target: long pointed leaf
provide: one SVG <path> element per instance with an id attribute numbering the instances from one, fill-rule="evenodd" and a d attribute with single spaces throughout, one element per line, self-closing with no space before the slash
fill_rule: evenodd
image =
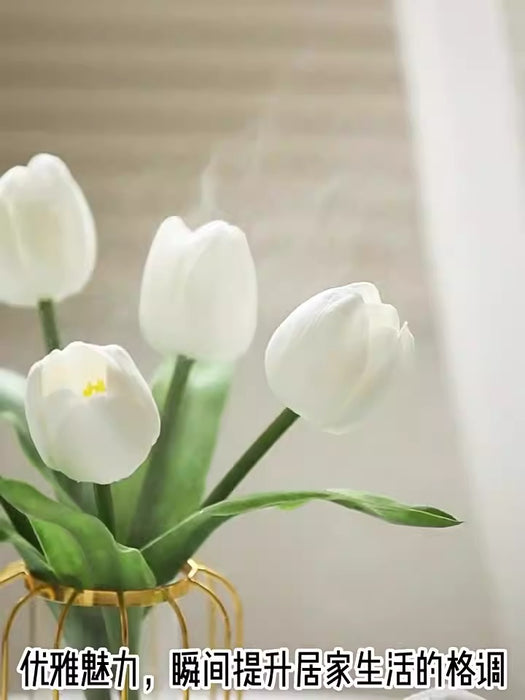
<path id="1" fill-rule="evenodd" d="M 0 517 L 0 541 L 5 541 L 10 542 L 24 561 L 29 571 L 38 577 L 50 581 L 57 581 L 56 577 L 54 573 L 48 565 L 41 552 L 19 535 L 8 520 Z"/>
<path id="2" fill-rule="evenodd" d="M 104 524 L 96 518 L 48 498 L 32 487 L 22 482 L 0 478 L 0 495 L 14 508 L 28 517 L 38 537 L 47 560 L 62 582 L 86 588 L 129 589 L 151 587 L 156 582 L 139 550 L 124 547 L 116 542 Z"/>
<path id="3" fill-rule="evenodd" d="M 157 578 L 158 583 L 164 583 L 172 579 L 179 571 L 187 559 L 191 557 L 216 528 L 231 518 L 253 510 L 275 507 L 288 509 L 300 506 L 312 500 L 323 500 L 382 519 L 387 522 L 395 524 L 422 527 L 449 527 L 459 524 L 458 520 L 443 511 L 428 506 L 410 506 L 399 503 L 389 498 L 368 493 L 343 490 L 327 490 L 321 491 L 278 492 L 257 494 L 243 498 L 224 501 L 198 511 L 173 528 L 144 547 L 142 553 Z"/>
<path id="4" fill-rule="evenodd" d="M 14 529 L 28 542 L 36 549 L 41 551 L 40 544 L 31 523 L 27 517 L 11 506 L 9 502 L 0 497 L 0 502 L 6 514 Z"/>
<path id="5" fill-rule="evenodd" d="M 221 419 L 233 373 L 232 364 L 197 362 L 191 369 L 177 416 L 177 423 L 170 446 L 169 470 L 163 476 L 163 483 L 156 486 L 156 492 L 161 494 L 160 498 L 156 497 L 154 507 L 146 514 L 135 509 L 139 493 L 143 486 L 145 474 L 153 466 L 147 461 L 131 477 L 114 485 L 113 492 L 119 538 L 126 543 L 130 525 L 130 518 L 133 514 L 136 520 L 133 530 L 139 534 L 129 543 L 134 546 L 140 546 L 184 519 L 198 508 L 204 493 L 206 479 L 216 443 Z M 168 386 L 173 370 L 173 361 L 162 365 L 152 383 L 152 390 L 161 412 L 164 405 Z"/>
<path id="6" fill-rule="evenodd" d="M 29 461 L 52 487 L 60 500 L 70 505 L 77 505 L 87 512 L 96 513 L 91 490 L 88 485 L 75 482 L 64 475 L 49 468 L 42 460 L 31 438 L 26 420 L 24 402 L 26 380 L 21 374 L 4 368 L 0 368 L 0 419 L 4 420 L 12 426 L 17 436 L 22 450 Z"/>
<path id="7" fill-rule="evenodd" d="M 30 437 L 25 415 L 24 401 L 26 380 L 21 374 L 4 368 L 0 368 L 0 418 L 8 422 L 14 429 L 20 442 L 21 447 L 28 459 L 51 484 L 55 485 L 54 473 L 43 463 Z"/>
<path id="8" fill-rule="evenodd" d="M 0 368 L 0 414 L 5 413 L 12 413 L 25 420 L 24 406 L 25 384 L 25 378 L 20 374 L 11 370 Z"/>

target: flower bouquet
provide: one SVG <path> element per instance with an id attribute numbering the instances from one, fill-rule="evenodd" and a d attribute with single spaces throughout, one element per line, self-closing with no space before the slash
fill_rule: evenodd
<path id="1" fill-rule="evenodd" d="M 348 432 L 410 361 L 414 341 L 406 323 L 401 326 L 396 308 L 383 302 L 373 283 L 355 283 L 322 291 L 300 305 L 279 326 L 268 343 L 265 359 L 268 384 L 285 408 L 209 492 L 206 481 L 236 360 L 249 348 L 256 328 L 257 292 L 255 268 L 245 234 L 225 221 L 213 221 L 191 231 L 180 217 L 166 218 L 155 236 L 144 267 L 138 319 L 145 339 L 163 360 L 149 385 L 126 350 L 116 345 L 102 346 L 76 341 L 62 346 L 55 315 L 55 304 L 83 289 L 92 274 L 96 256 L 96 230 L 87 200 L 65 164 L 57 157 L 41 153 L 24 166 L 16 166 L 0 177 L 0 302 L 38 310 L 48 354 L 31 366 L 27 379 L 8 369 L 0 370 L 0 414 L 12 424 L 27 459 L 51 485 L 53 499 L 23 481 L 0 477 L 0 500 L 5 516 L 0 522 L 1 537 L 16 548 L 30 574 L 43 584 L 71 587 L 73 591 L 96 590 L 119 592 L 152 590 L 175 580 L 204 541 L 226 521 L 253 510 L 272 507 L 289 509 L 317 499 L 395 524 L 423 527 L 449 527 L 459 523 L 454 517 L 434 507 L 405 505 L 385 497 L 346 489 L 257 493 L 237 498 L 231 493 L 299 417 L 333 434 Z M 72 608 L 64 629 L 69 646 L 119 648 L 118 609 Z M 129 647 L 137 650 L 146 609 L 129 609 Z M 98 698 L 108 698 L 107 691 L 89 691 Z M 57 616 L 61 605 L 50 603 Z"/>

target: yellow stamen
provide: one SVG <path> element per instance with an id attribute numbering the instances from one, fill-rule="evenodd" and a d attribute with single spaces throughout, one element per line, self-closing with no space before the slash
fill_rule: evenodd
<path id="1" fill-rule="evenodd" d="M 105 383 L 103 379 L 96 379 L 98 380 L 94 383 L 90 381 L 88 382 L 83 390 L 83 394 L 85 397 L 89 397 L 96 393 L 106 393 L 106 387 Z"/>

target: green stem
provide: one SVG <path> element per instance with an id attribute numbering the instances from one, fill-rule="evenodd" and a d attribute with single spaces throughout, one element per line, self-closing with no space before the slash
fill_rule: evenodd
<path id="1" fill-rule="evenodd" d="M 148 534 L 144 534 L 148 510 L 160 497 L 166 481 L 166 474 L 173 435 L 176 429 L 178 411 L 183 397 L 186 384 L 194 360 L 180 354 L 177 359 L 164 404 L 160 434 L 150 454 L 148 468 L 145 474 L 138 501 L 130 540 L 136 546 L 148 540 Z"/>
<path id="2" fill-rule="evenodd" d="M 238 460 L 214 489 L 201 506 L 203 508 L 225 500 L 253 468 L 258 461 L 266 454 L 275 443 L 291 426 L 300 416 L 286 407 Z"/>
<path id="3" fill-rule="evenodd" d="M 84 697 L 88 700 L 112 700 L 111 691 L 108 689 L 100 688 L 102 689 L 96 689 L 84 690 Z"/>
<path id="4" fill-rule="evenodd" d="M 53 301 L 49 299 L 40 300 L 38 304 L 38 310 L 44 338 L 47 351 L 50 352 L 55 349 L 57 349 L 61 346 L 56 319 Z"/>
<path id="5" fill-rule="evenodd" d="M 101 521 L 105 524 L 112 534 L 115 534 L 115 521 L 113 501 L 111 489 L 111 484 L 93 484 L 94 490 L 95 500 L 99 517 Z"/>

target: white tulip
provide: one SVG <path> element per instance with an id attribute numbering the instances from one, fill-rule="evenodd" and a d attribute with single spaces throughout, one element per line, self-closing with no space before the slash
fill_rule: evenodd
<path id="1" fill-rule="evenodd" d="M 181 354 L 194 359 L 230 361 L 236 359 L 248 349 L 255 333 L 257 310 L 257 284 L 254 264 L 245 235 L 240 229 L 222 221 L 212 221 L 191 232 L 180 217 L 169 217 L 161 225 L 153 241 L 145 266 L 142 283 L 139 313 L 142 332 L 150 345 L 162 354 Z"/>
<path id="2" fill-rule="evenodd" d="M 146 458 L 160 431 L 160 416 L 149 387 L 127 352 L 117 345 L 100 346 L 74 341 L 62 350 L 55 350 L 32 366 L 28 375 L 25 404 L 26 415 L 31 436 L 42 459 L 51 468 L 62 472 L 74 480 L 106 484 L 128 477 Z"/>
<path id="3" fill-rule="evenodd" d="M 93 219 L 86 199 L 67 167 L 58 157 L 47 154 L 39 154 L 30 160 L 27 166 L 16 166 L 7 171 L 0 179 L 0 301 L 11 305 L 22 306 L 35 306 L 41 300 L 59 301 L 81 290 L 92 275 L 96 256 L 96 234 Z"/>
<path id="4" fill-rule="evenodd" d="M 411 354 L 413 349 L 413 338 L 406 324 L 401 328 L 397 311 L 393 306 L 382 303 L 377 289 L 372 283 L 357 283 L 326 290 L 310 298 L 294 310 L 275 331 L 268 345 L 265 359 L 268 382 L 275 395 L 289 408 L 319 428 L 334 433 L 346 433 L 370 404 L 379 396 Z"/>

